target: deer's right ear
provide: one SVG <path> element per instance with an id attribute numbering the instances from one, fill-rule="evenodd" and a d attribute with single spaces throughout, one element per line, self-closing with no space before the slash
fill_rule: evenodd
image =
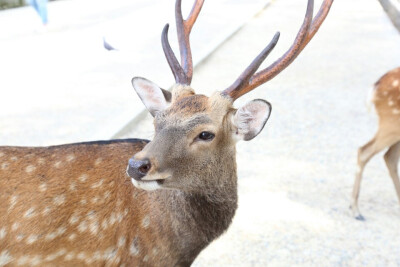
<path id="1" fill-rule="evenodd" d="M 132 78 L 132 84 L 135 90 L 142 101 L 146 107 L 152 115 L 154 117 L 157 113 L 166 109 L 171 99 L 171 92 L 168 91 L 161 88 L 152 82 L 144 78 L 138 77 Z"/>

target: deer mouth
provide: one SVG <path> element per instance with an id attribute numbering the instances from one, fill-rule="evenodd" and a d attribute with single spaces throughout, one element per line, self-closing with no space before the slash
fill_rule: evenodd
<path id="1" fill-rule="evenodd" d="M 152 191 L 163 188 L 162 185 L 164 184 L 165 180 L 165 179 L 146 180 L 138 180 L 131 178 L 131 181 L 133 185 L 137 188 L 148 191 Z"/>
<path id="2" fill-rule="evenodd" d="M 163 184 L 164 184 L 166 180 L 172 177 L 170 174 L 162 173 L 148 174 L 143 177 L 140 179 L 136 179 L 133 177 L 131 177 L 127 171 L 128 176 L 130 176 L 131 180 L 132 184 L 136 187 L 143 190 L 152 191 L 158 189 L 163 188 Z"/>

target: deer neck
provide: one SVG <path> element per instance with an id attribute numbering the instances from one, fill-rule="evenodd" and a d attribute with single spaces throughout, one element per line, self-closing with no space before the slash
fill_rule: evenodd
<path id="1" fill-rule="evenodd" d="M 234 216 L 237 206 L 237 182 L 236 163 L 234 160 L 234 164 L 225 164 L 226 167 L 221 169 L 208 178 L 218 182 L 218 186 L 210 186 L 206 189 L 202 191 L 190 192 L 186 192 L 178 190 L 160 190 L 152 193 L 152 197 L 157 206 L 152 209 L 152 212 L 157 213 L 165 214 L 165 216 L 156 216 L 161 220 L 157 223 L 161 225 L 164 230 L 167 225 L 170 227 L 169 234 L 172 245 L 178 249 L 188 262 L 192 261 L 206 245 L 219 236 L 228 228 Z"/>

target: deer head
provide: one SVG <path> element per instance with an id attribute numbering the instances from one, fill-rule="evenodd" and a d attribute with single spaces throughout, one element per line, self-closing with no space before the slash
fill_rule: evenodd
<path id="1" fill-rule="evenodd" d="M 162 89 L 154 83 L 146 79 L 137 77 L 132 79 L 132 84 L 144 104 L 154 118 L 155 134 L 154 139 L 140 152 L 134 155 L 129 161 L 127 172 L 136 187 L 147 190 L 162 189 L 177 189 L 190 192 L 194 192 L 200 189 L 220 187 L 232 181 L 228 177 L 236 177 L 235 148 L 236 142 L 240 140 L 249 141 L 258 135 L 264 127 L 271 113 L 271 106 L 267 101 L 259 99 L 254 100 L 237 109 L 233 105 L 236 99 L 271 79 L 283 70 L 297 57 L 314 35 L 325 18 L 328 12 L 333 0 L 325 0 L 317 16 L 313 19 L 313 0 L 309 0 L 305 18 L 293 44 L 286 53 L 270 66 L 257 72 L 258 68 L 275 46 L 279 38 L 279 32 L 275 34 L 271 42 L 267 46 L 253 61 L 233 84 L 223 91 L 217 91 L 209 97 L 196 93 L 190 86 L 192 78 L 193 68 L 189 38 L 190 33 L 203 4 L 204 0 L 196 0 L 188 18 L 184 21 L 181 10 L 181 0 L 177 0 L 175 9 L 178 37 L 181 59 L 181 65 L 177 60 L 168 42 L 168 23 L 164 28 L 162 35 L 162 44 L 166 58 L 174 75 L 176 83 L 172 88 L 171 92 Z"/>

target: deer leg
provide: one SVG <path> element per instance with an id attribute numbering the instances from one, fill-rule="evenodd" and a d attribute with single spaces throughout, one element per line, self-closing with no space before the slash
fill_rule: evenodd
<path id="1" fill-rule="evenodd" d="M 400 157 L 400 141 L 390 147 L 388 151 L 385 153 L 384 158 L 391 177 L 393 181 L 399 202 L 400 202 L 400 185 L 398 173 L 398 161 Z"/>
<path id="2" fill-rule="evenodd" d="M 354 216 L 358 220 L 365 220 L 361 214 L 358 207 L 358 201 L 363 171 L 366 165 L 373 156 L 384 149 L 386 147 L 392 144 L 389 139 L 385 136 L 383 137 L 378 133 L 375 137 L 366 144 L 358 149 L 358 169 L 356 173 L 355 180 L 353 188 L 352 197 L 352 201 L 350 207 Z"/>

